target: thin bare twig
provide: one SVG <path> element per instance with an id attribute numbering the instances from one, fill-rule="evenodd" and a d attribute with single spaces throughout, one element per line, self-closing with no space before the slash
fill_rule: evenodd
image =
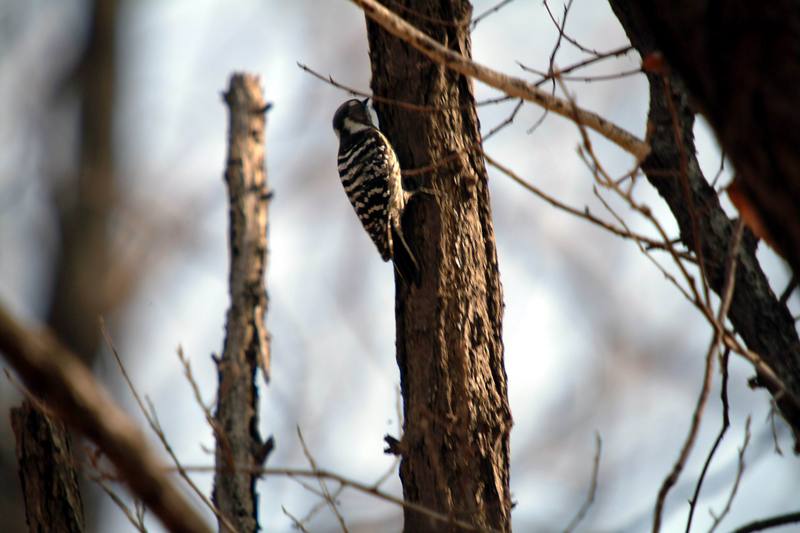
<path id="1" fill-rule="evenodd" d="M 147 530 L 137 511 L 136 513 L 132 512 L 119 495 L 117 495 L 100 475 L 93 475 L 88 478 L 98 485 L 112 501 L 123 513 L 136 530 L 142 533 L 147 533 Z"/>
<path id="2" fill-rule="evenodd" d="M 555 71 L 555 60 L 563 39 L 569 37 L 566 37 L 564 30 L 569 12 L 571 8 L 573 0 L 567 0 L 567 2 L 564 6 L 564 13 L 562 22 L 560 26 L 551 15 L 551 17 L 558 30 L 558 36 L 550 56 L 549 61 L 548 75 L 552 76 Z M 544 3 L 549 12 L 549 8 L 546 1 Z M 555 90 L 555 82 L 553 85 L 553 90 Z"/>
<path id="3" fill-rule="evenodd" d="M 648 206 L 640 204 L 630 194 L 631 189 L 627 192 L 620 188 L 619 180 L 612 179 L 595 154 L 587 129 L 581 121 L 577 112 L 578 108 L 574 98 L 569 95 L 566 87 L 558 77 L 557 79 L 573 110 L 573 120 L 577 126 L 581 135 L 584 152 L 580 152 L 585 162 L 595 177 L 596 182 L 602 186 L 615 192 L 635 210 L 651 223 L 658 233 L 688 286 L 693 296 L 689 297 L 687 291 L 657 262 L 651 258 L 649 252 L 645 252 L 659 269 L 710 322 L 714 323 L 713 314 L 706 303 L 702 301 L 697 291 L 693 277 L 689 274 L 678 253 L 674 246 L 670 244 L 670 240 L 665 230 Z M 641 243 L 639 243 L 640 249 L 645 251 Z"/>
<path id="4" fill-rule="evenodd" d="M 798 279 L 797 274 L 792 274 L 791 278 L 782 292 L 779 298 L 779 302 L 783 305 L 786 306 L 791 295 L 798 286 Z"/>
<path id="5" fill-rule="evenodd" d="M 324 494 L 315 490 L 313 493 L 318 495 L 322 498 L 321 501 L 316 503 L 299 521 L 302 524 L 308 523 L 319 511 L 330 506 L 329 501 L 325 498 Z M 339 497 L 343 492 L 345 487 L 343 485 L 339 485 L 335 491 L 331 495 L 332 500 L 337 502 Z M 311 488 L 304 484 L 300 485 L 308 489 Z"/>
<path id="6" fill-rule="evenodd" d="M 319 477 L 317 479 L 324 498 L 326 502 L 331 509 L 337 520 L 343 532 L 347 533 L 348 529 L 343 517 L 339 511 L 337 505 L 335 498 L 331 494 L 323 478 Z M 297 430 L 297 434 L 302 447 L 303 452 L 313 472 L 318 470 L 317 464 L 309 450 L 298 425 Z"/>
<path id="7" fill-rule="evenodd" d="M 778 438 L 776 423 L 776 416 L 780 416 L 779 413 L 779 408 L 774 398 L 771 398 L 770 406 L 770 410 L 768 416 L 771 431 L 771 435 L 773 439 L 773 444 L 775 453 L 780 456 L 783 456 L 783 452 L 780 446 Z"/>
<path id="8" fill-rule="evenodd" d="M 589 490 L 586 499 L 576 514 L 565 529 L 563 533 L 571 533 L 580 523 L 585 517 L 594 501 L 597 489 L 599 469 L 602 446 L 602 440 L 598 432 L 595 434 L 596 444 Z"/>
<path id="9" fill-rule="evenodd" d="M 184 375 L 188 382 L 192 390 L 195 401 L 203 413 L 208 424 L 212 430 L 215 440 L 222 445 L 225 455 L 233 461 L 230 443 L 227 435 L 214 417 L 209 407 L 204 402 L 198 384 L 194 378 L 190 363 L 184 354 L 182 347 L 178 345 L 177 354 L 184 370 Z"/>
<path id="10" fill-rule="evenodd" d="M 458 519 L 454 517 L 429 508 L 423 505 L 407 501 L 382 491 L 369 484 L 362 483 L 323 469 L 312 470 L 289 468 L 259 467 L 252 465 L 234 465 L 233 468 L 237 471 L 250 472 L 260 476 L 283 476 L 291 478 L 320 478 L 337 482 L 345 486 L 385 501 L 414 511 L 441 522 L 446 525 L 454 526 L 466 531 L 472 531 L 486 533 L 502 533 L 498 530 L 491 528 L 482 528 Z M 218 467 L 196 465 L 198 466 L 185 466 L 187 471 L 194 472 L 214 473 Z"/>
<path id="11" fill-rule="evenodd" d="M 639 160 L 643 160 L 649 152 L 649 145 L 629 132 L 612 123 L 595 113 L 581 109 L 573 109 L 569 103 L 542 90 L 537 86 L 519 78 L 512 77 L 476 63 L 453 50 L 448 49 L 423 33 L 374 0 L 351 0 L 363 10 L 367 16 L 392 34 L 406 42 L 434 61 L 466 76 L 474 78 L 500 90 L 509 95 L 533 102 L 567 118 L 571 118 L 577 113 L 579 120 L 588 127 L 596 131 L 633 155 Z"/>
<path id="12" fill-rule="evenodd" d="M 524 102 L 521 98 L 517 103 L 509 116 L 490 130 L 486 135 L 482 136 L 482 141 L 485 142 L 497 133 L 512 123 L 516 117 Z"/>
<path id="13" fill-rule="evenodd" d="M 724 150 L 720 155 L 720 163 L 717 171 L 711 183 L 711 187 L 715 189 L 718 181 L 722 174 L 724 170 L 725 155 Z M 721 191 L 717 191 L 718 194 Z"/>
<path id="14" fill-rule="evenodd" d="M 710 512 L 714 520 L 712 526 L 709 530 L 709 533 L 713 533 L 725 517 L 729 512 L 738 489 L 745 467 L 744 456 L 751 437 L 750 430 L 750 425 L 751 419 L 749 415 L 746 420 L 744 442 L 739 450 L 736 476 L 728 498 L 722 512 L 717 516 L 711 510 Z"/>
<path id="15" fill-rule="evenodd" d="M 564 9 L 564 23 L 560 24 L 559 23 L 552 12 L 548 4 L 547 0 L 544 0 L 543 3 L 548 15 L 555 26 L 564 39 L 581 51 L 592 56 L 602 56 L 602 53 L 586 47 L 582 45 L 575 39 L 566 34 L 563 27 L 566 20 L 566 16 L 570 8 L 572 1 L 570 0 Z"/>
<path id="16" fill-rule="evenodd" d="M 163 471 L 163 466 L 138 427 L 97 382 L 82 362 L 46 330 L 29 331 L 0 307 L 0 350 L 22 378 L 31 392 L 39 396 L 61 419 L 93 440 L 114 465 L 135 495 L 140 498 L 172 532 L 209 532 L 207 524 Z"/>
<path id="17" fill-rule="evenodd" d="M 148 401 L 149 409 L 145 407 L 145 403 L 140 396 L 129 375 L 124 365 L 117 349 L 107 329 L 104 319 L 100 317 L 100 324 L 101 332 L 116 362 L 121 374 L 145 419 L 153 432 L 157 436 L 163 447 L 170 457 L 179 474 L 192 490 L 217 517 L 228 531 L 235 533 L 235 529 L 229 520 L 221 514 L 219 510 L 195 483 L 184 469 L 177 455 L 169 442 L 163 429 L 158 420 L 154 406 Z M 183 362 L 182 353 L 179 347 L 179 357 Z"/>
<path id="18" fill-rule="evenodd" d="M 731 242 L 727 258 L 725 284 L 721 294 L 722 298 L 717 317 L 714 335 L 707 351 L 702 388 L 693 414 L 689 432 L 685 440 L 678 457 L 671 471 L 661 484 L 656 501 L 653 524 L 653 533 L 657 533 L 660 529 L 664 504 L 668 493 L 679 477 L 692 450 L 698 433 L 706 403 L 710 392 L 713 377 L 712 372 L 714 359 L 719 350 L 724 330 L 724 324 L 731 302 L 735 284 L 738 254 L 744 225 L 740 222 Z"/>
<path id="19" fill-rule="evenodd" d="M 749 533 L 794 523 L 800 523 L 800 511 L 789 513 L 765 519 L 755 521 L 745 525 L 741 526 L 731 533 Z"/>
<path id="20" fill-rule="evenodd" d="M 292 521 L 293 527 L 305 533 L 309 533 L 304 524 L 304 520 L 299 519 L 293 515 L 287 510 L 285 506 L 281 506 L 282 512 Z"/>
<path id="21" fill-rule="evenodd" d="M 606 52 L 597 56 L 591 57 L 563 68 L 555 68 L 551 73 L 546 73 L 539 71 L 535 71 L 519 62 L 516 63 L 524 70 L 529 70 L 542 76 L 542 79 L 536 81 L 534 85 L 539 86 L 556 77 L 565 75 L 590 65 L 609 58 L 624 55 L 634 49 L 631 45 L 626 45 Z"/>
<path id="22" fill-rule="evenodd" d="M 722 379 L 720 395 L 722 406 L 722 425 L 718 434 L 707 456 L 696 484 L 694 492 L 689 502 L 690 507 L 685 532 L 690 533 L 694 513 L 699 499 L 699 495 L 706 475 L 711 462 L 722 440 L 730 425 L 729 413 L 728 390 L 728 365 L 730 353 L 730 349 L 726 348 L 722 355 L 720 365 L 722 375 Z"/>
<path id="23" fill-rule="evenodd" d="M 418 104 L 373 94 L 341 83 L 337 81 L 331 76 L 326 76 L 314 70 L 303 63 L 297 62 L 297 67 L 323 82 L 348 93 L 353 96 L 359 96 L 371 99 L 372 101 L 412 111 L 423 112 L 444 112 L 449 111 L 453 108 Z M 498 97 L 492 98 L 478 102 L 474 105 L 479 106 L 490 105 L 500 103 L 513 98 L 513 97 L 506 95 Z M 467 108 L 470 105 L 459 106 L 455 109 Z"/>
<path id="24" fill-rule="evenodd" d="M 517 64 L 525 71 L 542 76 L 542 78 L 536 82 L 536 85 L 540 85 L 549 80 L 559 77 L 566 81 L 576 81 L 589 83 L 599 81 L 609 81 L 643 73 L 640 68 L 631 69 L 614 73 L 580 76 L 574 76 L 564 75 L 569 69 L 555 70 L 551 72 L 544 72 L 525 65 L 518 62 Z"/>
<path id="25" fill-rule="evenodd" d="M 527 190 L 553 206 L 568 213 L 588 221 L 618 236 L 659 249 L 666 249 L 665 244 L 663 242 L 619 228 L 600 219 L 591 213 L 588 208 L 581 210 L 565 204 L 556 198 L 547 194 L 543 191 L 511 170 L 507 167 L 490 156 L 484 150 L 483 154 L 487 163 L 497 169 Z"/>
<path id="26" fill-rule="evenodd" d="M 502 0 L 492 7 L 473 18 L 471 25 L 471 29 L 474 30 L 477 25 L 480 22 L 490 15 L 495 13 L 513 1 L 514 0 Z"/>

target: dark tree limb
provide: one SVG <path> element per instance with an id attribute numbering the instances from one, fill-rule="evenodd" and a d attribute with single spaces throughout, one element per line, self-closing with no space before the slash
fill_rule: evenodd
<path id="1" fill-rule="evenodd" d="M 62 422 L 50 419 L 27 400 L 19 407 L 11 409 L 11 423 L 16 439 L 18 471 L 25 504 L 26 519 L 29 532 L 51 531 L 55 533 L 80 533 L 86 529 L 81 495 L 71 453 L 70 439 Z"/>
<path id="2" fill-rule="evenodd" d="M 439 108 L 440 112 L 421 112 L 377 103 L 381 127 L 396 149 L 402 168 L 430 168 L 426 173 L 414 177 L 418 185 L 435 192 L 412 199 L 403 222 L 421 267 L 422 285 L 411 287 L 396 279 L 396 315 L 397 355 L 404 406 L 404 437 L 392 448 L 402 456 L 400 473 L 405 501 L 418 503 L 484 529 L 507 531 L 510 527 L 509 436 L 512 422 L 508 402 L 501 333 L 503 308 L 485 165 L 475 148 L 481 141 L 470 79 L 436 63 L 381 28 L 366 12 L 374 95 Z M 467 26 L 436 24 L 432 20 L 469 21 L 472 6 L 466 1 L 392 0 L 391 7 L 399 3 L 407 20 L 460 56 L 469 58 L 472 50 Z M 405 507 L 405 532 L 460 531 L 459 527 L 439 521 Z"/>
<path id="3" fill-rule="evenodd" d="M 726 155 L 732 161 L 737 173 L 737 182 L 776 246 L 791 263 L 796 274 L 800 273 L 800 133 L 800 110 L 797 105 L 798 83 L 800 79 L 800 11 L 796 0 L 778 0 L 762 3 L 745 0 L 655 0 L 648 2 L 626 1 L 611 3 L 624 9 L 627 19 L 636 22 L 638 35 L 648 34 L 649 48 L 661 51 L 671 67 L 681 76 L 700 111 L 705 115 L 714 129 Z"/>
<path id="4" fill-rule="evenodd" d="M 144 436 L 134 423 L 95 380 L 86 366 L 47 331 L 31 331 L 22 326 L 4 309 L 0 308 L 0 350 L 31 392 L 45 403 L 59 418 L 91 439 L 110 460 L 133 493 L 158 516 L 170 531 L 184 533 L 207 533 L 209 529 L 201 517 L 167 475 L 165 467 L 151 450 Z"/>
<path id="5" fill-rule="evenodd" d="M 219 385 L 215 418 L 219 432 L 216 436 L 216 464 L 219 468 L 214 477 L 213 500 L 223 516 L 227 516 L 241 533 L 258 531 L 258 497 L 256 491 L 257 474 L 252 470 L 235 469 L 234 465 L 262 466 L 273 442 L 262 442 L 258 426 L 258 392 L 256 384 L 257 371 L 260 366 L 267 380 L 269 376 L 269 346 L 265 323 L 267 297 L 264 281 L 267 247 L 267 208 L 269 196 L 266 181 L 265 160 L 265 113 L 267 109 L 257 76 L 236 74 L 231 77 L 230 87 L 223 97 L 229 108 L 229 148 L 225 179 L 228 187 L 230 208 L 229 244 L 231 260 L 229 282 L 231 302 L 226 321 L 226 337 L 222 357 L 217 361 Z M 220 522 L 219 529 L 225 531 L 224 523 Z"/>
<path id="6" fill-rule="evenodd" d="M 721 207 L 716 192 L 705 179 L 697 163 L 693 136 L 694 114 L 681 78 L 671 72 L 647 72 L 650 88 L 650 108 L 648 118 L 649 139 L 652 151 L 642 166 L 647 178 L 668 204 L 679 225 L 682 242 L 702 259 L 710 288 L 720 295 L 724 285 L 726 252 L 735 228 L 735 222 L 728 218 Z M 800 434 L 800 411 L 795 400 L 800 397 L 800 343 L 793 319 L 787 307 L 774 294 L 755 256 L 756 240 L 748 230 L 740 248 L 735 287 L 728 318 L 750 349 L 758 353 L 763 360 L 777 375 L 787 389 L 788 395 L 772 386 L 768 386 L 796 437 Z M 633 44 L 644 58 L 656 50 L 655 30 L 640 13 L 642 4 L 633 0 L 610 0 L 611 5 Z"/>
<path id="7" fill-rule="evenodd" d="M 749 533 L 757 531 L 762 531 L 768 529 L 795 523 L 800 523 L 800 512 L 794 512 L 786 514 L 755 521 L 742 526 L 733 531 L 733 533 Z"/>

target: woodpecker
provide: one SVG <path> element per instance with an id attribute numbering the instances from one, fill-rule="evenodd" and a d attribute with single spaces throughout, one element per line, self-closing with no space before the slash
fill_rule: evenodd
<path id="1" fill-rule="evenodd" d="M 359 219 L 385 261 L 392 260 L 401 278 L 407 283 L 419 283 L 419 269 L 416 259 L 403 234 L 401 220 L 406 203 L 413 194 L 403 188 L 400 167 L 394 150 L 388 140 L 372 122 L 367 104 L 368 98 L 362 101 L 355 99 L 348 100 L 337 109 L 333 119 L 333 128 L 339 140 L 338 171 L 345 191 Z"/>

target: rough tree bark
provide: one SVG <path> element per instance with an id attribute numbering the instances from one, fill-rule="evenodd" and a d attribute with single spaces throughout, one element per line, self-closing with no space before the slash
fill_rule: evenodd
<path id="1" fill-rule="evenodd" d="M 470 79 L 435 64 L 367 19 L 373 94 L 425 106 L 435 106 L 439 111 L 413 111 L 390 105 L 376 105 L 381 127 L 395 147 L 403 169 L 436 166 L 414 178 L 416 185 L 433 190 L 435 194 L 422 193 L 410 201 L 403 224 L 421 266 L 422 284 L 417 288 L 396 280 L 396 319 L 397 355 L 404 406 L 404 435 L 399 443 L 388 437 L 391 452 L 402 455 L 400 473 L 405 500 L 418 503 L 479 527 L 505 531 L 510 528 L 509 458 L 509 435 L 512 423 L 508 403 L 501 334 L 503 306 L 484 160 L 473 149 L 481 140 Z M 432 3 L 424 0 L 390 1 L 387 6 L 434 38 L 468 57 L 471 53 L 469 25 L 472 7 L 467 1 L 455 0 Z M 454 524 L 444 524 L 405 508 L 405 532 L 459 530 Z"/>
<path id="2" fill-rule="evenodd" d="M 672 73 L 647 72 L 650 89 L 650 109 L 648 117 L 648 139 L 651 145 L 651 154 L 643 163 L 642 167 L 649 181 L 666 201 L 679 224 L 682 242 L 692 251 L 701 252 L 710 286 L 718 295 L 723 291 L 726 260 L 735 225 L 722 210 L 717 194 L 704 177 L 696 159 L 693 135 L 694 115 L 681 78 Z M 755 350 L 775 372 L 794 398 L 790 398 L 773 387 L 771 391 L 784 416 L 795 432 L 796 443 L 800 444 L 800 412 L 796 401 L 800 396 L 800 343 L 794 321 L 787 307 L 773 293 L 755 255 L 756 242 L 751 233 L 740 248 L 735 288 L 728 317 L 750 349 Z M 611 5 L 634 46 L 644 58 L 657 49 L 656 35 L 640 12 L 641 3 L 630 0 L 610 0 Z M 695 235 L 692 211 L 697 225 L 697 235 Z"/>
<path id="3" fill-rule="evenodd" d="M 267 380 L 269 369 L 269 347 L 265 323 L 267 296 L 264 284 L 267 247 L 267 208 L 269 196 L 266 181 L 264 135 L 267 109 L 257 76 L 234 74 L 224 98 L 229 107 L 229 150 L 225 176 L 229 193 L 230 215 L 229 241 L 230 247 L 230 268 L 229 285 L 231 303 L 227 316 L 225 345 L 222 356 L 217 362 L 219 385 L 215 417 L 216 443 L 215 461 L 217 468 L 214 479 L 213 500 L 223 515 L 231 521 L 238 532 L 257 532 L 258 496 L 255 489 L 257 476 L 254 470 L 262 465 L 272 446 L 272 440 L 262 443 L 258 426 L 258 392 L 256 384 L 257 370 L 260 365 Z M 221 519 L 218 531 L 227 531 Z"/>
<path id="4" fill-rule="evenodd" d="M 654 48 L 662 52 L 672 68 L 680 74 L 700 112 L 706 116 L 714 129 L 727 157 L 733 162 L 742 191 L 759 215 L 773 241 L 792 264 L 795 274 L 800 274 L 800 134 L 800 110 L 797 105 L 798 83 L 800 79 L 800 8 L 796 0 L 779 0 L 763 3 L 746 0 L 656 0 L 649 2 L 611 2 L 625 8 L 629 18 L 636 21 L 641 33 L 646 33 Z"/>
<path id="5" fill-rule="evenodd" d="M 62 422 L 52 420 L 26 401 L 22 406 L 11 409 L 11 423 L 16 438 L 17 460 L 25 505 L 26 517 L 29 532 L 78 533 L 85 530 L 85 522 L 77 475 L 73 463 L 67 431 Z"/>

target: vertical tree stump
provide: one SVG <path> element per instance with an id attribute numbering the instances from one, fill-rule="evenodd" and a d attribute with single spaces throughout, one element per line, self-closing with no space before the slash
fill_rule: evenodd
<path id="1" fill-rule="evenodd" d="M 230 208 L 230 267 L 229 286 L 231 302 L 226 321 L 226 335 L 222 357 L 217 361 L 219 385 L 216 414 L 216 472 L 214 480 L 213 501 L 239 532 L 255 532 L 258 528 L 257 512 L 258 498 L 255 488 L 257 476 L 254 469 L 261 466 L 272 446 L 272 440 L 262 443 L 258 426 L 258 393 L 256 383 L 257 369 L 261 366 L 265 379 L 269 378 L 269 346 L 265 323 L 267 300 L 264 278 L 266 268 L 268 203 L 269 195 L 266 181 L 264 135 L 267 109 L 257 77 L 245 74 L 234 74 L 224 98 L 229 108 L 229 148 L 225 179 L 228 187 Z M 219 531 L 227 531 L 220 520 Z"/>

